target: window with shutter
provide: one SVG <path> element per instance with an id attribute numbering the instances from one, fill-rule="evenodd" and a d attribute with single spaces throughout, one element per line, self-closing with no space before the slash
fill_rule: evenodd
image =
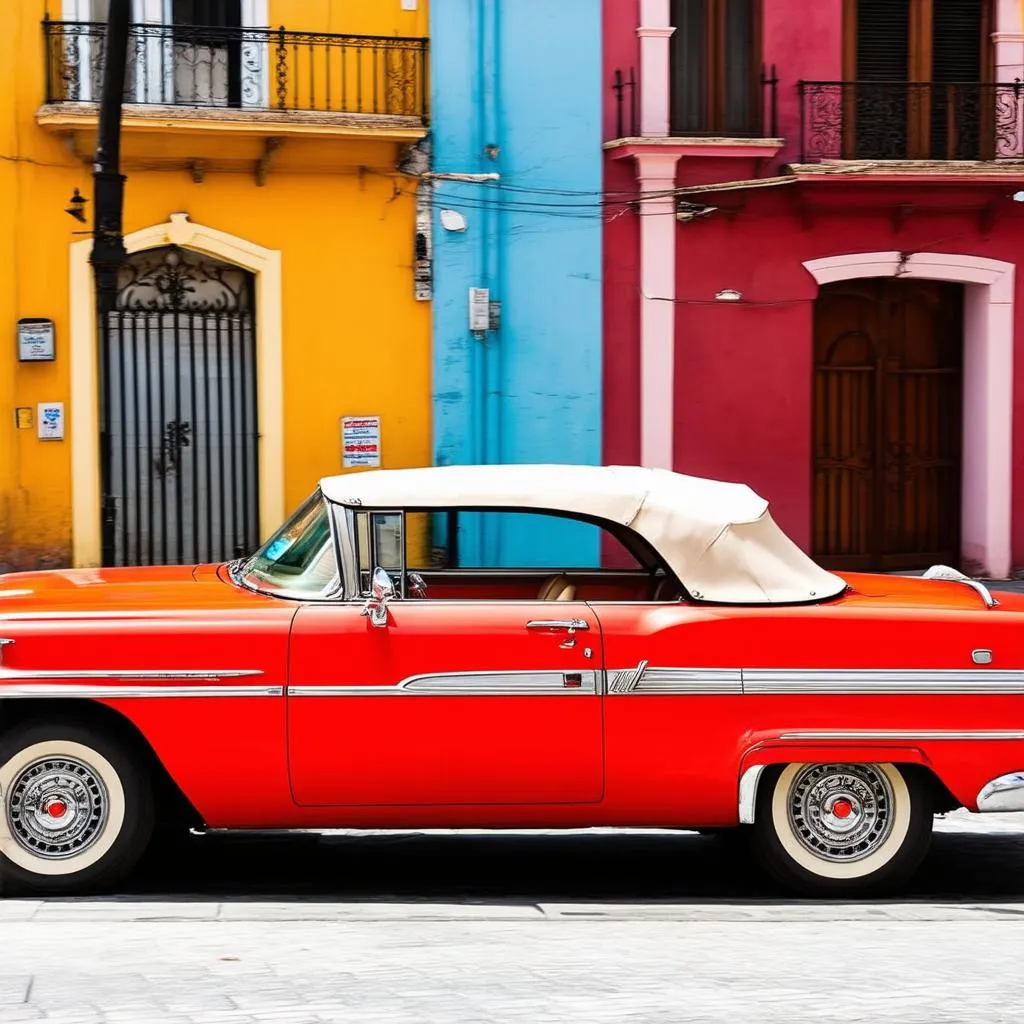
<path id="1" fill-rule="evenodd" d="M 174 85 L 176 102 L 192 105 L 238 107 L 241 103 L 241 0 L 172 0 L 171 8 L 174 39 Z"/>
<path id="2" fill-rule="evenodd" d="M 988 156 L 989 132 L 981 127 L 991 118 L 992 87 L 984 85 L 990 69 L 991 0 L 845 0 L 845 57 L 847 85 L 844 90 L 845 156 L 876 159 L 976 159 Z"/>
<path id="3" fill-rule="evenodd" d="M 761 106 L 758 71 L 759 65 L 761 0 L 672 0 L 672 22 L 675 27 L 672 39 L 671 92 L 671 131 L 678 135 L 756 136 L 761 132 Z"/>

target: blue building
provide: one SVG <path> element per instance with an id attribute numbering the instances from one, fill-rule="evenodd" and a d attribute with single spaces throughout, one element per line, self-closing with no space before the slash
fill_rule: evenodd
<path id="1" fill-rule="evenodd" d="M 433 189 L 433 343 L 434 463 L 600 463 L 602 447 L 602 293 L 601 4 L 595 0 L 436 0 L 431 4 Z M 596 530 L 568 522 L 539 534 L 529 516 L 508 516 L 486 537 L 478 517 L 461 516 L 458 543 L 462 566 L 585 566 L 599 564 Z M 474 295 L 478 331 L 471 328 L 471 289 L 487 289 Z"/>

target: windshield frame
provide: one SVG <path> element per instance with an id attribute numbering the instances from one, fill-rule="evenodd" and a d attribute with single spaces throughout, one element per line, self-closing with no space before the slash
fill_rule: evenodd
<path id="1" fill-rule="evenodd" d="M 252 555 L 236 560 L 228 565 L 229 576 L 236 585 L 267 597 L 304 602 L 336 601 L 344 592 L 344 566 L 340 548 L 335 505 L 326 498 L 319 487 L 302 501 L 292 513 Z M 334 561 L 334 572 L 329 582 L 319 591 L 292 588 L 275 584 L 254 567 L 258 558 L 274 564 L 277 560 L 267 558 L 267 551 L 316 507 L 318 501 L 326 519 L 329 533 L 328 546 Z M 289 547 L 300 541 L 304 533 L 300 533 Z M 321 553 L 314 561 L 323 556 L 324 548 L 319 548 Z"/>

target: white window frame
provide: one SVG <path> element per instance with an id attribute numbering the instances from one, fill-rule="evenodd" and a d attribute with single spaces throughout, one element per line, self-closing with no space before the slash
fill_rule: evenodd
<path id="1" fill-rule="evenodd" d="M 154 38 L 146 40 L 147 79 L 136 81 L 136 102 L 158 102 L 174 106 L 174 64 L 173 41 L 169 34 L 164 38 Z M 243 42 L 241 48 L 242 79 L 241 90 L 243 107 L 269 108 L 270 90 L 269 41 L 263 42 Z M 137 24 L 172 25 L 172 0 L 132 0 L 132 22 Z M 241 28 L 269 29 L 268 0 L 241 0 Z M 93 0 L 63 0 L 62 19 L 67 22 L 93 22 Z M 79 67 L 90 68 L 90 38 L 83 35 L 78 38 Z M 99 96 L 92 97 L 92 80 L 88 74 L 81 78 L 79 99 L 84 102 L 99 101 Z M 247 64 L 254 64 L 260 70 L 247 79 L 244 70 Z"/>

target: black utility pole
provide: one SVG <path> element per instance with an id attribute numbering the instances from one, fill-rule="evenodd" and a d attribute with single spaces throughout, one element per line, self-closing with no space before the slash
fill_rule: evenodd
<path id="1" fill-rule="evenodd" d="M 99 114 L 98 135 L 93 167 L 94 207 L 93 245 L 90 259 L 94 272 L 100 348 L 99 363 L 101 424 L 102 528 L 103 563 L 112 564 L 117 511 L 115 496 L 110 494 L 111 449 L 109 399 L 105 392 L 109 378 L 109 319 L 116 306 L 119 270 L 126 255 L 123 237 L 123 198 L 125 177 L 120 173 L 120 140 L 122 107 L 125 83 L 131 0 L 110 0 L 104 51 L 103 80 Z"/>
<path id="2" fill-rule="evenodd" d="M 122 103 L 125 86 L 128 36 L 131 0 L 110 0 L 107 28 L 105 39 L 103 77 L 99 116 L 97 145 L 94 157 L 93 177 L 94 185 L 94 223 L 91 262 L 94 268 L 97 296 L 97 310 L 103 324 L 116 303 L 118 271 L 125 257 L 122 226 L 124 177 L 120 172 L 120 142 Z"/>

